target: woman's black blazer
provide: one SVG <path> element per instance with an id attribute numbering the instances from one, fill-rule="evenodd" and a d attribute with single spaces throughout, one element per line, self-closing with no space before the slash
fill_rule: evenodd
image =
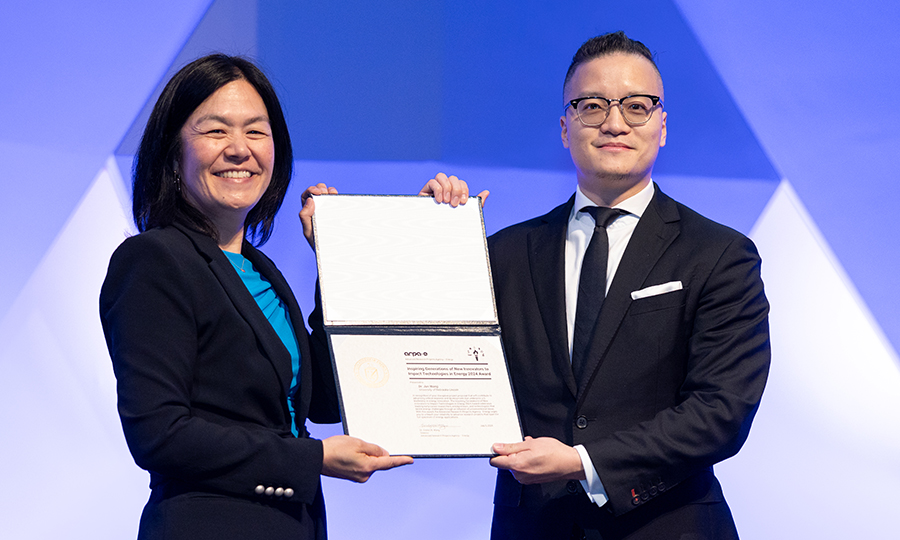
<path id="1" fill-rule="evenodd" d="M 287 396 L 292 377 L 290 355 L 225 255 L 211 238 L 181 225 L 175 225 L 148 231 L 125 240 L 112 256 L 100 297 L 101 320 L 117 380 L 118 408 L 126 440 L 136 464 L 150 472 L 152 493 L 141 519 L 140 538 L 248 538 L 273 536 L 309 538 L 324 536 L 324 510 L 320 482 L 323 453 L 321 441 L 309 438 L 304 421 L 339 422 L 333 372 L 319 331 L 310 340 L 297 302 L 288 285 L 271 260 L 245 242 L 242 251 L 287 306 L 301 352 L 300 388 L 294 400 L 299 438 L 292 436 Z M 319 327 L 318 307 L 309 321 Z"/>

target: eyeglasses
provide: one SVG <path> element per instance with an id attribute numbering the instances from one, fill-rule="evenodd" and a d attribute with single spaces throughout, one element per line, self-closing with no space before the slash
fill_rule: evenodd
<path id="1" fill-rule="evenodd" d="M 636 126 L 646 124 L 650 119 L 658 104 L 661 108 L 664 104 L 658 96 L 642 94 L 637 94 L 617 99 L 610 99 L 592 96 L 579 98 L 569 101 L 564 110 L 571 106 L 581 123 L 588 127 L 595 127 L 604 123 L 608 116 L 614 101 L 628 126 Z"/>

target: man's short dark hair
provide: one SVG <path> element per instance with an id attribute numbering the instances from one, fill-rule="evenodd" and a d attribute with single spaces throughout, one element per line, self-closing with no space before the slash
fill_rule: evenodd
<path id="1" fill-rule="evenodd" d="M 271 181 L 266 191 L 258 202 L 248 213 L 244 223 L 246 233 L 258 245 L 265 243 L 271 234 L 275 216 L 283 201 L 292 176 L 293 158 L 289 133 L 280 103 L 271 84 L 264 74 L 250 60 L 219 54 L 213 54 L 193 61 L 180 70 L 165 86 L 148 120 L 134 163 L 133 186 L 133 215 L 139 231 L 181 222 L 218 240 L 218 231 L 209 218 L 185 200 L 176 181 L 175 162 L 181 158 L 182 144 L 180 134 L 182 127 L 198 106 L 219 89 L 233 81 L 245 80 L 258 92 L 266 108 L 272 133 L 275 154 Z"/>
<path id="2" fill-rule="evenodd" d="M 563 88 L 563 92 L 579 66 L 593 59 L 616 53 L 632 54 L 644 57 L 651 63 L 659 75 L 659 70 L 649 49 L 641 42 L 627 37 L 623 31 L 617 31 L 592 38 L 582 44 L 575 54 L 566 74 Z"/>

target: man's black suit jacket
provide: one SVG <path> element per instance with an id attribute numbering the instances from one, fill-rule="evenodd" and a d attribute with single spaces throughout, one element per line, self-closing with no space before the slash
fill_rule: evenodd
<path id="1" fill-rule="evenodd" d="M 287 306 L 301 354 L 300 388 L 293 401 L 300 438 L 292 436 L 287 397 L 292 375 L 290 355 L 227 258 L 211 238 L 179 225 L 151 230 L 125 240 L 112 256 L 100 299 L 101 319 L 117 380 L 118 406 L 126 441 L 137 464 L 150 472 L 152 493 L 141 520 L 140 538 L 239 538 L 286 537 L 313 538 L 324 534 L 324 507 L 319 480 L 323 453 L 321 441 L 308 438 L 304 421 L 332 422 L 339 421 L 334 381 L 325 345 L 316 339 L 311 346 L 299 306 L 285 279 L 269 259 L 245 241 L 242 251 Z M 257 486 L 293 489 L 291 497 L 255 493 Z"/>
<path id="2" fill-rule="evenodd" d="M 499 471 L 495 496 L 494 532 L 521 538 L 534 537 L 535 522 L 523 516 L 537 517 L 547 529 L 565 534 L 575 522 L 610 533 L 606 537 L 669 538 L 663 531 L 649 532 L 660 513 L 676 517 L 677 526 L 690 534 L 710 525 L 693 504 L 720 503 L 731 520 L 720 487 L 712 473 L 712 465 L 735 454 L 745 441 L 765 385 L 770 357 L 767 316 L 768 306 L 760 276 L 760 259 L 753 243 L 743 235 L 707 219 L 666 196 L 658 189 L 637 225 L 612 282 L 592 337 L 584 379 L 576 382 L 571 369 L 567 340 L 564 271 L 564 255 L 567 224 L 574 198 L 545 215 L 502 230 L 489 238 L 490 257 L 502 335 L 525 435 L 555 438 L 569 445 L 584 445 L 610 498 L 602 510 L 589 502 L 577 481 L 521 486 L 508 471 Z M 679 280 L 683 289 L 633 300 L 631 292 Z"/>

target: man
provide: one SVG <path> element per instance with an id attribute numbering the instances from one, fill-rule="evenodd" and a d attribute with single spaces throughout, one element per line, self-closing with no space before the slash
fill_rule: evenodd
<path id="1" fill-rule="evenodd" d="M 746 438 L 765 385 L 770 357 L 766 300 L 760 275 L 760 260 L 752 242 L 737 232 L 709 220 L 667 197 L 651 180 L 653 166 L 667 136 L 662 79 L 647 47 L 619 32 L 590 39 L 575 54 L 564 84 L 564 116 L 560 119 L 562 143 L 570 151 L 578 176 L 575 196 L 546 215 L 507 228 L 490 237 L 490 254 L 501 329 L 526 440 L 520 443 L 495 445 L 492 464 L 498 468 L 492 538 L 537 539 L 600 538 L 604 539 L 737 538 L 737 530 L 711 466 L 737 453 Z M 620 209 L 616 211 L 579 210 L 595 206 Z"/>

